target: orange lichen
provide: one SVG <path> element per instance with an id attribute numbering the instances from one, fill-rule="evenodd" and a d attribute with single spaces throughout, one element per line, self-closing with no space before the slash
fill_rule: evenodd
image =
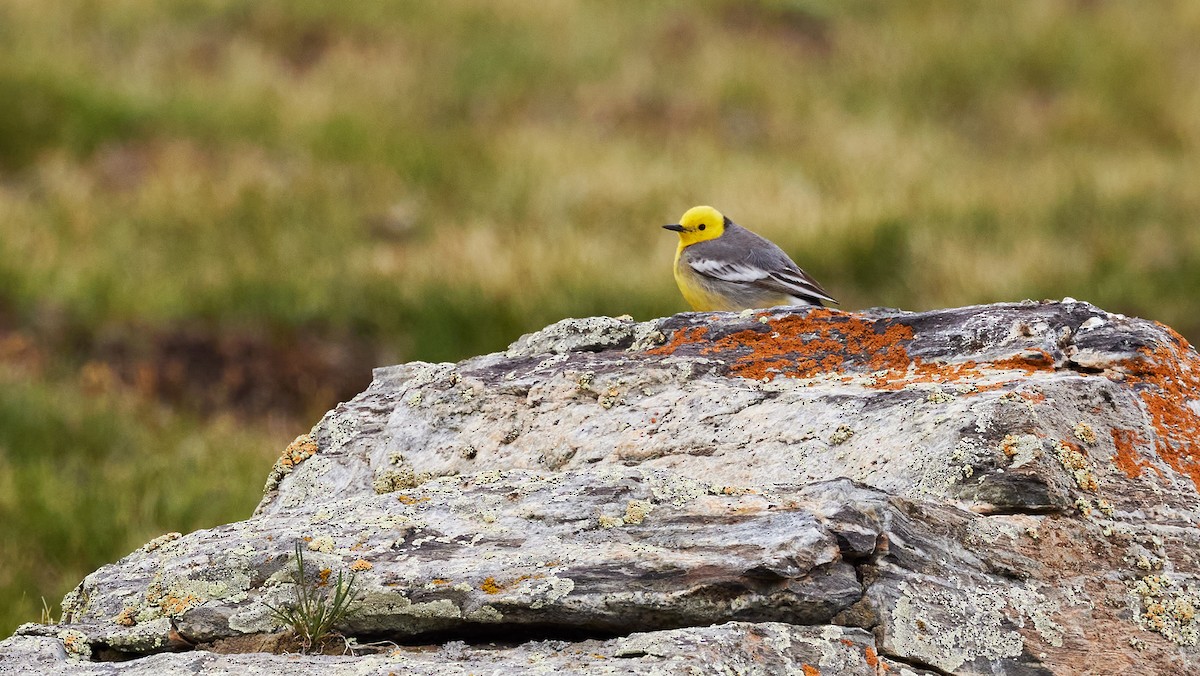
<path id="1" fill-rule="evenodd" d="M 894 322 L 865 320 L 820 308 L 804 315 L 788 315 L 763 322 L 770 330 L 747 329 L 718 339 L 702 351 L 706 354 L 750 351 L 736 358 L 729 371 L 734 375 L 760 380 L 772 379 L 778 375 L 803 378 L 828 373 L 841 373 L 846 361 L 851 360 L 872 371 L 906 369 L 911 361 L 901 341 L 912 340 L 912 327 Z"/>
<path id="2" fill-rule="evenodd" d="M 864 650 L 864 654 L 867 664 L 878 673 L 886 673 L 889 666 L 881 661 L 875 651 L 871 646 L 866 646 Z"/>
<path id="3" fill-rule="evenodd" d="M 163 597 L 158 605 L 168 616 L 176 617 L 182 614 L 193 607 L 203 602 L 201 598 L 193 594 L 189 593 L 181 597 L 170 594 Z"/>
<path id="4" fill-rule="evenodd" d="M 403 504 L 409 505 L 429 501 L 431 498 L 427 496 L 423 496 L 418 498 L 402 494 L 396 499 Z"/>
<path id="5" fill-rule="evenodd" d="M 1020 441 L 1018 438 L 1008 433 L 1003 439 L 1000 446 L 1001 450 L 1006 456 L 1010 458 L 1016 455 Z"/>
<path id="6" fill-rule="evenodd" d="M 299 436 L 288 445 L 277 462 L 277 465 L 285 469 L 291 469 L 316 453 L 318 449 L 317 443 L 311 438 L 309 434 L 304 434 Z"/>
<path id="7" fill-rule="evenodd" d="M 1134 446 L 1145 442 L 1136 431 L 1113 428 L 1111 432 L 1116 452 L 1112 459 L 1114 463 L 1128 478 L 1132 479 L 1140 477 L 1143 469 L 1149 465 L 1138 453 Z"/>
<path id="8" fill-rule="evenodd" d="M 436 585 L 445 585 L 450 583 L 450 579 L 438 578 L 434 578 L 431 582 Z"/>
<path id="9" fill-rule="evenodd" d="M 656 348 L 646 350 L 646 354 L 653 355 L 668 355 L 672 354 L 680 347 L 686 344 L 690 344 L 699 342 L 703 340 L 708 331 L 707 327 L 701 326 L 687 329 L 681 329 L 675 332 L 670 341 Z"/>
<path id="10" fill-rule="evenodd" d="M 1028 373 L 1054 369 L 1054 359 L 1049 353 L 1040 349 L 1033 349 L 1016 356 L 991 362 L 991 367 L 1001 369 L 1022 370 Z"/>
<path id="11" fill-rule="evenodd" d="M 1157 434 L 1156 455 L 1172 469 L 1190 478 L 1196 487 L 1200 488 L 1200 415 L 1188 403 L 1200 401 L 1200 357 L 1188 342 L 1170 328 L 1160 325 L 1172 340 L 1153 348 L 1145 347 L 1140 350 L 1144 358 L 1127 361 L 1124 365 L 1128 370 L 1127 383 L 1144 386 L 1136 388 Z M 1136 465 L 1125 464 L 1123 468 L 1119 459 L 1118 464 L 1128 475 L 1130 471 L 1140 472 Z M 1118 457 L 1133 459 L 1132 449 L 1124 455 L 1118 447 Z"/>
<path id="12" fill-rule="evenodd" d="M 820 670 L 813 666 L 806 663 L 801 665 L 803 674 L 805 676 L 820 676 Z"/>
<path id="13" fill-rule="evenodd" d="M 506 588 L 516 585 L 526 580 L 535 579 L 544 579 L 546 576 L 539 574 L 523 574 L 506 583 L 500 583 L 493 577 L 487 577 L 480 586 L 481 590 L 488 594 L 494 594 L 498 593 Z"/>
<path id="14" fill-rule="evenodd" d="M 366 560 L 360 558 L 351 563 L 349 567 L 351 571 L 359 572 L 369 570 L 373 568 L 373 564 Z"/>
<path id="15" fill-rule="evenodd" d="M 138 623 L 135 618 L 136 609 L 131 607 L 125 607 L 119 614 L 112 619 L 113 622 L 119 625 L 129 627 L 134 626 Z"/>
<path id="16" fill-rule="evenodd" d="M 652 355 L 668 355 L 688 347 L 695 353 L 725 359 L 729 374 L 765 382 L 781 376 L 793 378 L 836 377 L 878 389 L 897 390 L 916 384 L 968 384 L 966 395 L 1008 387 L 1021 375 L 1056 369 L 1054 355 L 1042 349 L 1027 349 L 1015 355 L 988 362 L 967 361 L 948 364 L 909 356 L 908 345 L 915 336 L 912 327 L 894 318 L 867 319 L 818 307 L 804 314 L 758 315 L 758 325 L 711 339 L 707 325 L 678 329 L 666 345 L 646 351 Z M 1200 489 L 1200 357 L 1187 341 L 1167 327 L 1159 325 L 1169 339 L 1154 347 L 1143 347 L 1140 356 L 1120 364 L 1125 384 L 1133 387 L 1143 404 L 1156 433 L 1155 450 L 1159 458 L 1172 469 L 1188 477 Z M 1128 477 L 1137 478 L 1143 467 L 1154 467 L 1134 453 L 1132 433 L 1113 431 L 1118 452 L 1113 461 Z M 1044 393 L 1023 391 L 1016 393 L 1033 404 L 1045 401 Z M 1084 476 L 1080 486 L 1094 490 L 1093 483 Z"/>
<path id="17" fill-rule="evenodd" d="M 1006 382 L 981 383 L 986 371 L 1018 370 L 1027 373 L 1054 368 L 1053 357 L 1044 350 L 1030 350 L 1020 355 L 982 364 L 974 361 L 955 363 L 928 362 L 909 356 L 906 345 L 915 337 L 912 327 L 891 319 L 869 320 L 821 308 L 802 315 L 758 316 L 760 325 L 710 340 L 706 326 L 680 329 L 667 344 L 647 352 L 656 355 L 672 354 L 684 346 L 699 345 L 699 354 L 731 357 L 728 370 L 731 375 L 765 381 L 780 377 L 802 378 L 846 374 L 848 369 L 870 374 L 866 385 L 877 389 L 898 390 L 915 383 L 949 384 L 966 381 L 974 385 L 973 394 L 1005 387 Z"/>
<path id="18" fill-rule="evenodd" d="M 326 568 L 319 571 L 318 576 L 318 586 L 321 587 L 326 586 L 332 573 L 331 569 Z"/>

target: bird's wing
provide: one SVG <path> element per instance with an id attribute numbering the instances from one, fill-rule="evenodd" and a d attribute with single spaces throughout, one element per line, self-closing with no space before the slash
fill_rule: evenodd
<path id="1" fill-rule="evenodd" d="M 722 237 L 688 247 L 685 259 L 694 271 L 701 275 L 726 282 L 747 284 L 818 304 L 822 301 L 838 303 L 825 289 L 794 263 L 784 251 L 768 240 L 731 222 Z"/>
<path id="2" fill-rule="evenodd" d="M 837 303 L 823 287 L 791 260 L 784 251 L 775 244 L 763 239 L 764 244 L 753 248 L 745 257 L 746 264 L 764 271 L 768 278 L 758 283 L 774 287 L 785 293 L 803 298 L 816 299 Z"/>
<path id="3" fill-rule="evenodd" d="M 742 260 L 730 261 L 692 255 L 686 259 L 693 271 L 706 277 L 726 282 L 752 285 L 814 302 L 821 301 L 838 302 L 815 281 L 780 251 L 776 255 L 767 250 L 766 255 L 747 255 Z"/>
<path id="4" fill-rule="evenodd" d="M 695 272 L 701 275 L 726 282 L 741 283 L 750 283 L 770 279 L 770 272 L 750 263 L 725 261 L 700 256 L 688 257 L 687 263 Z"/>
<path id="5" fill-rule="evenodd" d="M 792 270 L 772 272 L 771 279 L 785 288 L 789 294 L 803 298 L 815 298 L 837 304 L 838 302 L 813 279 L 800 268 L 796 267 Z"/>

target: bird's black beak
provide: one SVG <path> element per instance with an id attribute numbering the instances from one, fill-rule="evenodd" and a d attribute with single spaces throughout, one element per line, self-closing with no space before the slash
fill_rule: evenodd
<path id="1" fill-rule="evenodd" d="M 669 224 L 661 226 L 665 229 L 677 232 L 684 232 L 685 228 L 681 225 L 677 224 Z"/>

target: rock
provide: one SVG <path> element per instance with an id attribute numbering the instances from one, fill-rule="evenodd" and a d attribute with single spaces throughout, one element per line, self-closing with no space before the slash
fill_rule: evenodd
<path id="1" fill-rule="evenodd" d="M 343 664 L 367 672 L 446 673 L 572 670 L 587 673 L 1008 674 L 1185 673 L 1199 663 L 1200 551 L 1200 356 L 1166 326 L 1066 301 L 982 306 L 921 313 L 786 308 L 737 314 L 689 313 L 642 324 L 620 319 L 567 320 L 519 340 L 508 351 L 450 364 L 410 364 L 377 370 L 372 385 L 289 446 L 269 476 L 264 499 L 251 519 L 182 536 L 165 536 L 88 576 L 65 600 L 63 626 L 26 625 L 0 647 L 0 673 L 193 673 L 198 670 L 326 669 Z M 281 626 L 270 609 L 288 606 L 297 588 L 293 543 L 301 541 L 312 586 L 354 573 L 355 602 L 339 631 L 357 641 L 359 656 L 223 654 L 271 645 Z"/>
<path id="2" fill-rule="evenodd" d="M 53 676 L 64 674 L 87 676 L 158 676 L 162 674 L 223 673 L 245 675 L 288 673 L 293 676 L 318 676 L 352 670 L 356 673 L 443 676 L 478 674 L 637 674 L 669 676 L 723 673 L 756 676 L 835 674 L 850 676 L 875 676 L 880 673 L 917 676 L 937 673 L 900 665 L 875 654 L 873 637 L 865 630 L 833 626 L 802 626 L 793 624 L 732 622 L 721 625 L 632 634 L 617 639 L 573 641 L 555 640 L 532 641 L 501 650 L 451 641 L 437 647 L 395 648 L 385 654 L 361 656 L 225 654 L 203 651 L 153 654 L 131 662 L 73 663 L 54 653 L 62 648 L 55 638 L 15 637 L 4 643 L 5 652 L 0 653 L 0 670 L 39 667 L 35 673 Z"/>

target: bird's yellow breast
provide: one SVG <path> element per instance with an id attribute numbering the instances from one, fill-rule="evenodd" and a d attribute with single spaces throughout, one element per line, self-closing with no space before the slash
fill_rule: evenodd
<path id="1" fill-rule="evenodd" d="M 674 263 L 674 276 L 678 287 L 686 302 L 696 311 L 704 312 L 709 311 L 729 310 L 733 309 L 725 298 L 718 294 L 709 291 L 703 282 L 687 263 L 682 261 L 682 255 L 686 245 L 681 241 L 677 248 Z"/>

